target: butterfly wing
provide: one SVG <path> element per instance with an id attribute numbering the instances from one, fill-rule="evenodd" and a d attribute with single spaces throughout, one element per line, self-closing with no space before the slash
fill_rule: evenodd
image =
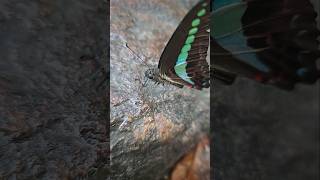
<path id="1" fill-rule="evenodd" d="M 318 37 L 320 33 L 317 28 L 315 19 L 317 15 L 314 10 L 313 6 L 309 0 L 267 0 L 213 0 L 213 12 L 211 15 L 211 34 L 212 40 L 211 56 L 215 68 L 254 79 L 260 82 L 272 84 L 285 89 L 292 89 L 297 82 L 308 83 L 314 83 L 320 76 L 320 72 L 315 63 L 320 56 Z"/>
<path id="2" fill-rule="evenodd" d="M 207 52 L 209 44 L 209 28 L 210 6 L 210 0 L 205 0 L 199 2 L 184 18 L 171 37 L 160 58 L 159 64 L 160 74 L 166 79 L 174 83 L 200 89 L 209 87 L 210 76 L 209 73 L 209 66 L 206 60 Z"/>

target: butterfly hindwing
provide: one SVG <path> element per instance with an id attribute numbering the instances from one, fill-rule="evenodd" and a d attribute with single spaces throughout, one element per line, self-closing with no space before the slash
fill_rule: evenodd
<path id="1" fill-rule="evenodd" d="M 209 66 L 206 60 L 207 52 L 209 44 L 209 28 L 210 6 L 210 0 L 205 0 L 199 2 L 194 8 L 190 10 L 175 31 L 164 50 L 161 56 L 159 63 L 160 74 L 166 78 L 167 80 L 178 84 L 196 88 L 200 89 L 204 87 L 209 87 Z"/>
<path id="2" fill-rule="evenodd" d="M 320 33 L 316 25 L 315 19 L 317 15 L 312 5 L 309 0 L 292 0 L 288 1 L 284 0 L 213 0 L 213 11 L 211 15 L 211 36 L 213 39 L 213 46 L 211 52 L 214 64 L 217 68 L 224 69 L 239 75 L 243 75 L 261 82 L 274 84 L 287 89 L 293 88 L 294 84 L 298 82 L 311 83 L 315 82 L 320 76 L 320 72 L 316 65 L 316 60 L 320 57 L 318 37 Z"/>

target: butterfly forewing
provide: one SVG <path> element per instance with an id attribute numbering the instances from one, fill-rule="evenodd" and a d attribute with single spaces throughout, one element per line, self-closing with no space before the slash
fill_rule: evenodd
<path id="1" fill-rule="evenodd" d="M 206 60 L 207 52 L 209 44 L 209 29 L 210 7 L 210 0 L 201 1 L 192 9 L 189 12 L 181 22 L 172 36 L 164 50 L 161 56 L 159 63 L 160 74 L 169 80 L 179 84 L 200 89 L 204 87 L 209 87 L 209 68 L 208 64 Z"/>

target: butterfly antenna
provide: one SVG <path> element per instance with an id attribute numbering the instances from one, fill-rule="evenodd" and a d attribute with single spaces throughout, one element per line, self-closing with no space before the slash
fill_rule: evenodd
<path id="1" fill-rule="evenodd" d="M 139 60 L 145 65 L 149 67 L 151 67 L 145 62 L 146 61 L 142 59 L 138 54 L 139 53 L 137 53 L 129 47 L 127 43 L 125 43 L 127 49 L 128 48 L 131 52 L 131 53 L 135 55 L 137 57 L 138 57 Z M 146 58 L 148 57 L 143 54 L 145 60 Z"/>
<path id="2" fill-rule="evenodd" d="M 145 62 L 145 60 L 142 59 L 134 50 L 130 48 L 127 42 L 125 42 L 125 47 L 130 50 L 132 54 L 136 56 L 143 64 L 144 65 L 148 67 L 149 69 L 153 68 L 153 67 Z M 149 82 L 149 79 L 145 77 L 143 78 L 145 78 L 144 82 L 141 82 L 142 86 L 143 87 L 147 87 L 147 83 Z M 141 54 L 145 57 L 143 58 L 145 59 L 148 57 L 146 56 L 143 54 Z"/>

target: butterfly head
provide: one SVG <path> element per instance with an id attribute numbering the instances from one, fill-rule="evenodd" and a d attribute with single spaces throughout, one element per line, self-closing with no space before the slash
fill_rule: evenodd
<path id="1" fill-rule="evenodd" d="M 159 69 L 157 68 L 149 68 L 145 73 L 145 77 L 154 81 L 156 81 L 156 80 L 159 75 Z"/>
<path id="2" fill-rule="evenodd" d="M 164 84 L 165 82 L 165 80 L 160 76 L 160 72 L 158 68 L 150 68 L 146 71 L 145 72 L 145 81 L 143 85 L 144 86 L 145 86 L 148 80 L 152 80 L 155 84 Z"/>

